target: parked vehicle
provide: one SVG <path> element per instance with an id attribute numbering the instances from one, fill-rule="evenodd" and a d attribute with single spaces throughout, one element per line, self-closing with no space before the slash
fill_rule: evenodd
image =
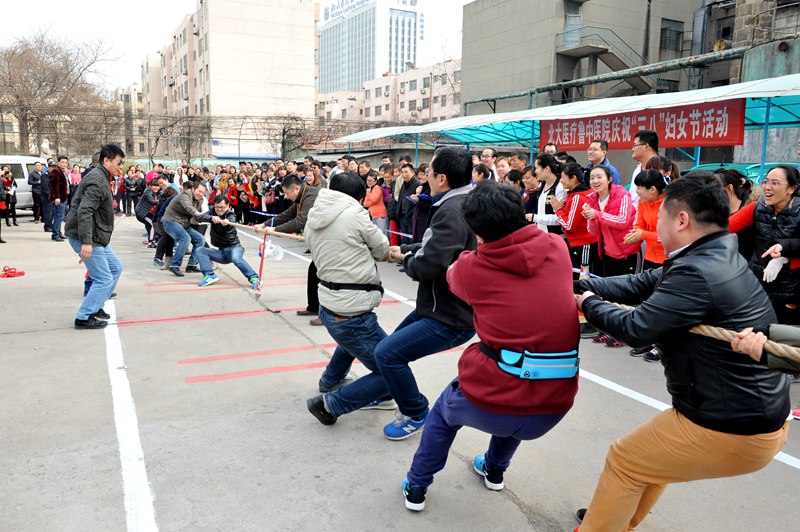
<path id="1" fill-rule="evenodd" d="M 46 160 L 39 157 L 15 155 L 0 155 L 0 169 L 4 166 L 8 166 L 14 178 L 17 185 L 17 202 L 16 206 L 17 210 L 33 208 L 33 200 L 31 192 L 31 188 L 28 182 L 28 177 L 30 173 L 34 171 L 34 164 L 39 161 L 46 168 Z"/>

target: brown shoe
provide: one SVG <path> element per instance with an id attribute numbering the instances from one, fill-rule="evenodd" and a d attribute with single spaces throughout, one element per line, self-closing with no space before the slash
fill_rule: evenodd
<path id="1" fill-rule="evenodd" d="M 319 312 L 313 312 L 303 309 L 305 310 L 299 310 L 295 313 L 299 316 L 317 316 Z"/>
<path id="2" fill-rule="evenodd" d="M 315 326 L 322 326 L 322 322 L 321 322 L 320 318 L 314 318 L 309 321 L 310 325 Z"/>

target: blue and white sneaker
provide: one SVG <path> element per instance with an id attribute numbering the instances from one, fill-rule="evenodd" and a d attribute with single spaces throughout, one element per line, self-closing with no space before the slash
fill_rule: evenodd
<path id="1" fill-rule="evenodd" d="M 496 469 L 487 470 L 486 465 L 485 455 L 479 455 L 475 457 L 473 464 L 475 472 L 482 476 L 483 476 L 485 485 L 488 489 L 495 491 L 499 491 L 504 488 L 503 471 Z"/>
<path id="2" fill-rule="evenodd" d="M 398 412 L 395 420 L 384 427 L 384 434 L 387 439 L 396 441 L 403 440 L 415 434 L 420 433 L 423 429 L 427 415 L 421 420 L 417 421 Z"/>
<path id="3" fill-rule="evenodd" d="M 423 510 L 425 505 L 425 497 L 427 488 L 420 486 L 411 486 L 407 478 L 402 481 L 402 489 L 405 501 L 405 507 L 410 510 L 419 512 Z"/>
<path id="4" fill-rule="evenodd" d="M 377 400 L 372 402 L 361 408 L 361 410 L 396 410 L 397 406 L 396 402 L 392 398 L 387 400 Z"/>
<path id="5" fill-rule="evenodd" d="M 218 276 L 216 274 L 212 273 L 211 275 L 206 275 L 202 281 L 199 284 L 200 287 L 204 287 L 209 286 L 215 283 L 219 280 Z"/>

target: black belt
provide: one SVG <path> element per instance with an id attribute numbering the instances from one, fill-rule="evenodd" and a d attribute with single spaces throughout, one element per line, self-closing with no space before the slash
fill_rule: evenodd
<path id="1" fill-rule="evenodd" d="M 369 313 L 372 311 L 366 311 L 355 315 L 351 315 L 347 316 L 336 313 L 325 307 L 321 305 L 320 306 L 325 312 L 338 320 L 347 320 L 353 318 L 359 317 Z"/>
<path id="2" fill-rule="evenodd" d="M 384 290 L 381 284 L 365 284 L 343 283 L 332 283 L 320 279 L 319 283 L 323 286 L 331 290 L 348 290 L 373 291 L 379 291 L 383 296 Z"/>

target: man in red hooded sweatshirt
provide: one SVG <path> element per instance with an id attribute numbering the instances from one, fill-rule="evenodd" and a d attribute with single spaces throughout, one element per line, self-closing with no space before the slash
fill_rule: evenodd
<path id="1" fill-rule="evenodd" d="M 521 197 L 511 188 L 484 180 L 468 195 L 464 205 L 464 216 L 478 240 L 478 251 L 463 251 L 446 275 L 452 293 L 472 306 L 476 331 L 480 341 L 469 346 L 459 360 L 457 377 L 444 390 L 428 416 L 420 444 L 403 485 L 406 508 L 415 511 L 423 510 L 427 488 L 433 481 L 433 475 L 444 467 L 451 444 L 461 426 L 469 426 L 492 435 L 487 452 L 474 457 L 474 469 L 489 490 L 502 490 L 504 473 L 521 441 L 539 438 L 556 426 L 571 408 L 578 388 L 578 361 L 579 327 L 572 289 L 571 263 L 567 247 L 561 236 L 544 232 L 534 224 L 527 225 Z M 531 294 L 547 304 L 547 312 L 539 313 L 536 320 L 530 320 Z"/>

